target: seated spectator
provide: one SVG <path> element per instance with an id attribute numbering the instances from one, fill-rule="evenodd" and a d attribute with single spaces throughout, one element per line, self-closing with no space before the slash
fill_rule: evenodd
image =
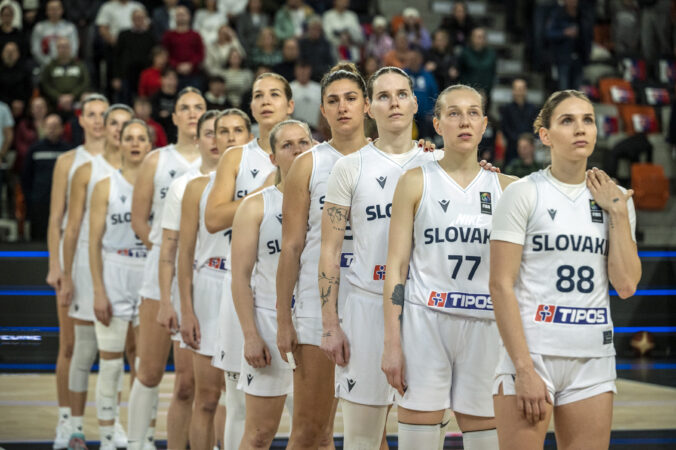
<path id="1" fill-rule="evenodd" d="M 168 52 L 164 47 L 156 46 L 151 50 L 152 66 L 142 71 L 139 78 L 138 87 L 138 92 L 139 96 L 148 98 L 155 94 L 160 89 L 161 83 L 161 74 L 167 66 L 169 58 Z"/>
<path id="2" fill-rule="evenodd" d="M 45 241 L 46 237 L 49 218 L 51 188 L 53 171 L 57 158 L 72 147 L 62 139 L 63 131 L 62 120 L 58 114 L 49 114 L 45 120 L 45 137 L 37 142 L 29 149 L 22 174 L 21 181 L 27 208 L 27 217 L 31 225 L 31 240 L 38 241 Z"/>
<path id="3" fill-rule="evenodd" d="M 153 28 L 156 35 L 157 40 L 160 41 L 166 32 L 170 30 L 174 30 L 176 26 L 175 16 L 176 12 L 176 8 L 179 4 L 179 0 L 163 0 L 163 5 L 155 7 L 152 13 Z"/>
<path id="4" fill-rule="evenodd" d="M 27 68 L 25 63 L 20 57 L 19 49 L 15 41 L 8 41 L 2 49 L 0 67 L 0 100 L 8 104 L 13 112 L 15 116 L 23 114 L 26 105 L 33 92 L 32 79 L 31 71 Z"/>
<path id="5" fill-rule="evenodd" d="M 31 35 L 31 48 L 33 56 L 40 66 L 44 67 L 57 56 L 56 42 L 59 37 L 66 37 L 69 43 L 71 55 L 77 55 L 79 47 L 79 39 L 76 27 L 71 23 L 63 20 L 63 7 L 60 0 L 49 0 L 46 4 L 46 13 L 47 19 L 36 24 Z"/>
<path id="6" fill-rule="evenodd" d="M 640 21 L 641 55 L 647 62 L 649 66 L 654 66 L 658 58 L 662 57 L 667 55 L 673 57 L 674 55 L 672 38 L 674 17 L 671 11 L 672 3 L 670 0 L 638 0 L 641 7 Z"/>
<path id="7" fill-rule="evenodd" d="M 495 78 L 496 72 L 496 54 L 494 50 L 486 46 L 486 34 L 484 28 L 479 27 L 472 29 L 469 45 L 463 48 L 458 61 L 459 79 L 460 82 L 471 86 L 482 92 L 489 103 L 490 99 L 490 95 Z"/>
<path id="8" fill-rule="evenodd" d="M 135 117 L 141 119 L 147 123 L 151 130 L 153 141 L 153 148 L 159 148 L 168 145 L 168 142 L 166 134 L 162 126 L 151 117 L 152 113 L 152 106 L 149 99 L 142 97 L 137 97 L 134 101 L 133 106 Z"/>
<path id="9" fill-rule="evenodd" d="M 227 24 L 227 19 L 225 15 L 217 9 L 217 0 L 205 0 L 204 7 L 197 10 L 194 15 L 193 28 L 198 31 L 202 38 L 204 45 L 207 46 L 217 39 L 219 31 L 222 26 Z"/>
<path id="10" fill-rule="evenodd" d="M 517 156 L 517 141 L 523 133 L 527 133 L 532 132 L 534 122 L 539 110 L 536 106 L 527 101 L 527 85 L 525 79 L 517 78 L 512 82 L 512 101 L 504 105 L 500 108 L 501 123 L 501 129 L 506 141 L 506 150 L 503 164 L 506 165 Z"/>
<path id="11" fill-rule="evenodd" d="M 242 56 L 238 50 L 234 50 L 230 53 L 227 68 L 221 73 L 226 82 L 228 102 L 234 107 L 241 108 L 248 108 L 248 103 L 243 102 L 243 97 L 249 94 L 253 83 L 254 77 L 252 71 L 244 66 L 244 61 Z M 267 69 L 264 71 L 271 71 L 265 66 L 259 66 Z"/>
<path id="12" fill-rule="evenodd" d="M 335 58 L 329 42 L 324 36 L 322 22 L 320 16 L 313 16 L 308 21 L 308 29 L 304 37 L 299 40 L 300 54 L 300 59 L 309 62 L 312 66 L 312 79 L 319 82 L 321 78 L 335 63 Z"/>
<path id="13" fill-rule="evenodd" d="M 269 16 L 263 12 L 262 5 L 262 0 L 249 0 L 246 11 L 239 15 L 236 22 L 237 31 L 243 46 L 247 55 L 251 55 L 256 44 L 259 35 L 262 29 L 269 26 Z"/>
<path id="14" fill-rule="evenodd" d="M 13 140 L 14 128 L 15 123 L 9 108 L 8 105 L 0 101 L 0 191 L 2 193 L 5 183 L 10 190 L 10 183 L 8 183 L 6 175 L 7 171 L 1 166 L 3 166 Z M 4 196 L 0 196 L 0 213 L 11 210 L 10 205 L 3 204 L 3 200 Z M 11 203 L 11 195 L 7 195 L 8 203 Z"/>
<path id="15" fill-rule="evenodd" d="M 405 68 L 406 73 L 410 76 L 413 81 L 413 92 L 417 99 L 418 110 L 415 116 L 420 138 L 432 139 L 436 136 L 432 123 L 434 112 L 434 105 L 439 92 L 439 89 L 432 73 L 426 70 L 423 65 L 423 56 L 420 49 L 416 48 L 409 51 Z"/>
<path id="16" fill-rule="evenodd" d="M 612 3 L 610 14 L 612 41 L 614 47 L 613 49 L 616 55 L 621 56 L 633 56 L 639 54 L 641 41 L 635 37 L 636 30 L 640 29 L 639 18 L 639 7 L 635 0 L 623 0 Z"/>
<path id="17" fill-rule="evenodd" d="M 234 23 L 238 15 L 242 14 L 245 10 L 247 6 L 248 2 L 247 0 L 218 0 L 218 12 L 226 19 L 227 23 Z"/>
<path id="18" fill-rule="evenodd" d="M 184 6 L 178 6 L 175 13 L 176 29 L 165 32 L 162 39 L 162 44 L 167 50 L 169 54 L 169 64 L 175 69 L 179 76 L 179 86 L 184 87 L 189 85 L 200 88 L 202 84 L 200 78 L 200 67 L 204 59 L 205 55 L 204 47 L 200 35 L 192 29 L 190 23 L 191 18 L 189 9 Z"/>
<path id="19" fill-rule="evenodd" d="M 471 33 L 475 26 L 473 19 L 468 15 L 467 6 L 465 1 L 455 1 L 453 7 L 451 15 L 445 16 L 442 20 L 440 27 L 448 32 L 451 41 L 458 51 L 469 42 Z"/>
<path id="20" fill-rule="evenodd" d="M 577 0 L 564 0 L 563 5 L 554 9 L 547 23 L 546 34 L 549 44 L 551 58 L 557 68 L 558 84 L 558 90 L 573 89 L 579 89 L 582 82 L 583 67 L 588 61 L 591 48 L 592 36 L 587 28 Z"/>
<path id="21" fill-rule="evenodd" d="M 226 84 L 225 79 L 221 76 L 218 75 L 209 77 L 208 82 L 208 88 L 204 95 L 205 101 L 206 99 L 207 110 L 215 109 L 220 110 L 226 109 L 232 107 L 227 99 L 226 90 Z"/>
<path id="22" fill-rule="evenodd" d="M 313 9 L 301 0 L 286 0 L 285 5 L 280 8 L 275 15 L 274 22 L 274 31 L 278 40 L 282 41 L 290 37 L 302 37 L 306 22 L 314 13 Z"/>
<path id="23" fill-rule="evenodd" d="M 429 32 L 425 27 L 422 21 L 418 10 L 412 7 L 404 8 L 402 15 L 403 17 L 403 23 L 400 29 L 406 32 L 410 48 L 411 47 L 417 47 L 424 51 L 430 48 L 431 44 L 431 40 Z"/>
<path id="24" fill-rule="evenodd" d="M 326 37 L 333 47 L 337 55 L 338 53 L 338 48 L 347 41 L 352 45 L 360 46 L 364 40 L 362 29 L 356 14 L 348 9 L 350 0 L 334 0 L 334 7 L 324 13 L 322 18 L 323 28 Z"/>
<path id="25" fill-rule="evenodd" d="M 0 7 L 0 48 L 3 48 L 7 42 L 15 42 L 19 49 L 22 59 L 27 59 L 29 56 L 29 50 L 28 41 L 25 33 L 21 30 L 14 26 L 15 9 L 9 4 L 5 4 Z"/>
<path id="26" fill-rule="evenodd" d="M 172 119 L 172 115 L 178 91 L 178 76 L 174 68 L 168 67 L 162 73 L 160 89 L 152 96 L 150 100 L 152 107 L 152 118 L 162 126 L 169 142 L 175 142 L 177 137 L 177 132 L 176 127 L 173 123 Z"/>
<path id="27" fill-rule="evenodd" d="M 151 61 L 149 57 L 156 43 L 154 36 L 149 27 L 149 22 L 145 8 L 140 7 L 134 10 L 132 14 L 132 28 L 120 32 L 115 49 L 115 64 L 113 70 L 114 77 L 111 83 L 119 102 L 131 103 L 132 93 L 137 91 L 140 76 L 143 70 L 149 66 Z"/>
<path id="28" fill-rule="evenodd" d="M 456 81 L 459 75 L 457 68 L 457 61 L 453 54 L 447 31 L 439 28 L 433 35 L 432 46 L 427 53 L 425 59 L 425 69 L 434 74 L 439 89 L 442 90 Z"/>
<path id="29" fill-rule="evenodd" d="M 365 80 L 368 80 L 380 67 L 379 62 L 375 56 L 366 57 L 361 66 L 360 71 L 363 75 Z"/>
<path id="30" fill-rule="evenodd" d="M 231 50 L 236 49 L 243 54 L 244 50 L 234 30 L 227 25 L 222 25 L 218 31 L 218 36 L 216 40 L 206 45 L 206 58 L 204 63 L 204 67 L 207 73 L 212 76 L 219 75 L 225 69 Z"/>
<path id="31" fill-rule="evenodd" d="M 256 47 L 253 50 L 250 61 L 252 67 L 256 67 L 263 65 L 271 67 L 281 62 L 282 58 L 281 53 L 277 47 L 277 39 L 272 28 L 265 28 L 261 30 L 258 38 Z"/>
<path id="32" fill-rule="evenodd" d="M 313 130 L 317 129 L 320 117 L 321 89 L 320 84 L 311 79 L 312 73 L 312 66 L 309 62 L 301 61 L 295 66 L 295 81 L 290 83 L 291 88 L 295 105 L 294 111 L 292 115 L 293 118 L 306 122 Z"/>
<path id="33" fill-rule="evenodd" d="M 382 66 L 392 66 L 400 68 L 404 68 L 406 59 L 408 55 L 409 49 L 408 37 L 404 31 L 402 30 L 395 35 L 393 49 L 386 53 L 382 61 Z"/>
<path id="34" fill-rule="evenodd" d="M 535 163 L 534 157 L 535 153 L 535 140 L 532 132 L 522 134 L 518 137 L 517 144 L 518 157 L 513 158 L 509 163 L 505 165 L 504 173 L 522 178 L 533 172 L 537 171 L 541 168 Z"/>
<path id="35" fill-rule="evenodd" d="M 636 133 L 615 144 L 612 148 L 604 153 L 603 168 L 611 178 L 619 178 L 618 168 L 620 160 L 627 160 L 630 164 L 640 162 L 644 154 L 644 162 L 653 163 L 653 146 L 647 137 L 645 133 Z M 624 179 L 620 179 L 621 185 L 629 185 L 630 180 Z"/>
<path id="36" fill-rule="evenodd" d="M 60 37 L 57 41 L 57 55 L 55 59 L 44 68 L 41 74 L 40 89 L 43 94 L 51 105 L 61 111 L 69 113 L 72 112 L 74 100 L 79 98 L 82 92 L 89 88 L 90 79 L 88 70 L 84 63 L 75 59 L 71 52 L 71 46 L 68 37 Z"/>
<path id="37" fill-rule="evenodd" d="M 30 147 L 39 140 L 44 138 L 46 131 L 45 121 L 49 111 L 46 100 L 42 96 L 38 96 L 31 99 L 27 116 L 19 121 L 15 128 L 14 141 L 13 147 L 16 153 L 14 168 L 17 173 L 22 173 L 23 163 Z"/>
<path id="38" fill-rule="evenodd" d="M 299 60 L 300 53 L 298 40 L 295 38 L 287 38 L 282 45 L 282 61 L 279 63 L 273 66 L 272 70 L 286 78 L 290 82 L 295 79 L 295 67 Z"/>
<path id="39" fill-rule="evenodd" d="M 0 8 L 3 8 L 5 6 L 9 6 L 12 10 L 13 14 L 12 17 L 11 26 L 19 30 L 23 30 L 23 26 L 22 13 L 23 15 L 22 7 L 17 0 L 0 0 Z"/>
<path id="40" fill-rule="evenodd" d="M 382 62 L 386 54 L 393 49 L 393 41 L 387 30 L 387 20 L 381 16 L 377 16 L 373 19 L 372 26 L 372 32 L 366 44 L 366 55 L 375 57 L 380 65 Z"/>

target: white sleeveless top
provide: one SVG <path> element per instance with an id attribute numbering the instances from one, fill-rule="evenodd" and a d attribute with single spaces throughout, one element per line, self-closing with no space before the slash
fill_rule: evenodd
<path id="1" fill-rule="evenodd" d="M 130 258 L 130 263 L 143 262 L 147 254 L 147 248 L 134 232 L 131 225 L 131 210 L 133 187 L 122 175 L 118 170 L 109 175 L 110 185 L 106 218 L 106 226 L 102 241 L 102 246 L 105 253 L 120 255 Z"/>
<path id="2" fill-rule="evenodd" d="M 69 200 L 70 196 L 71 184 L 74 174 L 79 167 L 83 164 L 91 161 L 95 157 L 85 149 L 83 145 L 81 145 L 75 148 L 75 154 L 70 168 L 68 172 L 66 192 L 66 202 L 64 208 L 64 214 L 61 227 L 62 231 L 66 229 L 68 215 L 67 213 L 70 202 Z"/>
<path id="3" fill-rule="evenodd" d="M 162 213 L 165 199 L 172 182 L 191 168 L 198 168 L 202 165 L 200 156 L 192 162 L 187 161 L 175 148 L 174 144 L 170 144 L 157 150 L 159 152 L 157 165 L 153 181 L 154 188 L 152 204 L 151 221 L 151 228 L 149 239 L 154 245 L 161 245 L 162 229 Z"/>
<path id="4" fill-rule="evenodd" d="M 274 186 L 270 186 L 260 192 L 263 198 L 263 215 L 260 226 L 259 233 L 257 258 L 252 277 L 254 305 L 259 308 L 276 310 L 276 273 L 281 250 L 282 230 L 282 193 Z"/>
<path id="5" fill-rule="evenodd" d="M 413 238 L 408 287 L 408 301 L 444 313 L 473 318 L 494 320 L 493 307 L 489 293 L 490 241 L 492 214 L 502 192 L 497 174 L 480 169 L 473 181 L 463 190 L 436 161 L 422 166 L 423 180 L 423 192 L 414 221 Z"/>
<path id="6" fill-rule="evenodd" d="M 195 266 L 196 270 L 200 270 L 204 268 L 212 270 L 226 270 L 225 263 L 227 259 L 231 237 L 230 230 L 213 233 L 208 232 L 205 225 L 205 214 L 207 199 L 213 187 L 215 176 L 215 172 L 209 173 L 209 181 L 204 190 L 200 198 L 199 207 L 199 225 L 198 234 L 195 251 Z"/>
<path id="7" fill-rule="evenodd" d="M 85 208 L 80 228 L 79 241 L 78 246 L 86 247 L 89 239 L 89 227 L 90 209 L 91 197 L 96 183 L 106 177 L 110 176 L 114 172 L 118 170 L 108 163 L 102 155 L 96 155 L 91 161 L 91 173 L 89 181 L 87 185 L 86 192 Z"/>
<path id="8" fill-rule="evenodd" d="M 321 311 L 318 286 L 318 266 L 320 255 L 322 213 L 327 192 L 327 184 L 329 176 L 334 165 L 343 155 L 334 148 L 327 142 L 323 142 L 310 150 L 313 161 L 312 173 L 309 184 L 310 200 L 308 215 L 308 223 L 304 247 L 301 255 L 294 310 L 297 317 L 321 317 Z M 346 230 L 342 250 L 340 275 L 341 279 L 338 302 L 338 311 L 342 314 L 344 303 L 349 291 L 345 278 L 347 270 L 353 262 L 353 236 L 349 223 Z"/>
<path id="9" fill-rule="evenodd" d="M 534 183 L 537 194 L 535 205 L 528 220 L 520 270 L 515 286 L 515 291 L 530 353 L 569 357 L 601 357 L 614 355 L 613 336 L 613 324 L 610 316 L 607 267 L 608 241 L 608 216 L 595 202 L 589 190 L 585 187 L 574 200 L 563 193 L 540 171 L 528 176 L 523 182 Z"/>

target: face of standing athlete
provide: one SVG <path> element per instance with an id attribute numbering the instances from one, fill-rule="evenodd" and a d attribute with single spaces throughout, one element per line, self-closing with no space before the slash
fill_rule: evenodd
<path id="1" fill-rule="evenodd" d="M 216 146 L 214 127 L 215 117 L 212 119 L 205 120 L 202 124 L 199 137 L 197 139 L 197 144 L 203 161 L 210 157 L 215 164 L 218 161 L 220 154 Z"/>
<path id="2" fill-rule="evenodd" d="M 199 94 L 192 91 L 181 96 L 176 103 L 172 118 L 174 124 L 178 129 L 179 132 L 190 136 L 195 137 L 197 130 L 197 123 L 202 114 L 206 111 L 206 104 L 204 98 Z"/>
<path id="3" fill-rule="evenodd" d="M 364 93 L 354 81 L 347 79 L 340 79 L 327 86 L 322 101 L 320 108 L 330 127 L 333 132 L 348 134 L 359 128 L 363 124 L 364 116 L 367 111 L 367 105 L 365 99 Z"/>
<path id="4" fill-rule="evenodd" d="M 123 124 L 127 121 L 131 120 L 132 118 L 131 114 L 127 111 L 121 109 L 112 111 L 109 115 L 105 123 L 106 139 L 109 144 L 114 147 L 118 147 L 120 144 L 120 134 Z"/>
<path id="5" fill-rule="evenodd" d="M 558 104 L 552 113 L 549 128 L 541 128 L 539 134 L 543 144 L 550 147 L 552 161 L 555 165 L 556 160 L 567 160 L 573 162 L 587 159 L 593 151 L 596 143 L 597 131 L 593 107 L 588 101 L 574 97 L 570 97 Z"/>
<path id="6" fill-rule="evenodd" d="M 296 124 L 285 125 L 278 133 L 275 145 L 275 153 L 271 155 L 271 160 L 274 165 L 279 167 L 281 172 L 285 175 L 288 171 L 295 158 L 300 154 L 310 149 L 313 144 L 312 138 L 308 134 L 305 128 Z"/>
<path id="7" fill-rule="evenodd" d="M 443 137 L 445 149 L 464 153 L 469 152 L 475 153 L 487 126 L 487 119 L 483 114 L 481 97 L 474 92 L 466 89 L 458 89 L 447 93 L 440 99 L 441 105 L 439 116 L 433 119 L 436 132 Z"/>
<path id="8" fill-rule="evenodd" d="M 88 102 L 84 106 L 82 112 L 79 118 L 79 122 L 85 132 L 85 135 L 95 139 L 100 139 L 105 136 L 104 115 L 109 105 L 105 102 L 97 100 Z"/>
<path id="9" fill-rule="evenodd" d="M 135 166 L 140 164 L 145 156 L 152 149 L 152 143 L 148 134 L 147 128 L 141 124 L 130 124 L 125 129 L 121 137 L 120 148 L 125 166 Z"/>
<path id="10" fill-rule="evenodd" d="M 270 128 L 276 124 L 284 120 L 293 112 L 294 106 L 294 102 L 286 97 L 284 83 L 280 80 L 273 77 L 265 77 L 254 83 L 252 90 L 251 110 L 253 116 L 260 125 Z"/>
<path id="11" fill-rule="evenodd" d="M 373 96 L 369 103 L 369 116 L 375 120 L 378 126 L 379 131 L 399 132 L 412 125 L 413 117 L 418 109 L 417 101 L 411 90 L 408 79 L 400 74 L 394 73 L 385 73 L 377 78 L 373 84 Z"/>
<path id="12" fill-rule="evenodd" d="M 229 148 L 235 146 L 240 146 L 244 145 L 250 141 L 252 137 L 243 118 L 234 114 L 221 117 L 218 121 L 218 125 L 215 131 L 216 133 L 216 144 L 221 154 L 225 152 Z"/>

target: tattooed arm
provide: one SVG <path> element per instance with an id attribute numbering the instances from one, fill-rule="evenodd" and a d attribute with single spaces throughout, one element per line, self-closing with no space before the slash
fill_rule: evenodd
<path id="1" fill-rule="evenodd" d="M 400 179 L 393 198 L 389 237 L 387 264 L 387 275 L 385 281 L 383 295 L 383 303 L 385 326 L 385 340 L 381 367 L 389 382 L 402 396 L 406 389 L 406 385 L 404 369 L 404 357 L 401 344 L 401 326 L 403 318 L 404 294 L 405 286 L 413 240 L 413 225 L 416 210 L 422 195 L 422 170 L 418 168 L 405 173 Z"/>
<path id="2" fill-rule="evenodd" d="M 340 261 L 343 241 L 350 211 L 350 207 L 326 202 L 323 209 L 322 220 L 321 247 L 318 271 L 318 283 L 321 305 L 323 333 L 321 347 L 332 361 L 341 366 L 345 366 L 349 361 L 349 344 L 339 324 L 338 311 L 338 295 L 340 280 Z"/>

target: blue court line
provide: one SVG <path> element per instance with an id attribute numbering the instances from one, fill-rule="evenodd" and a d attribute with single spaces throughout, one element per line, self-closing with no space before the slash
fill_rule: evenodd
<path id="1" fill-rule="evenodd" d="M 639 251 L 638 254 L 640 258 L 676 258 L 676 251 Z"/>
<path id="2" fill-rule="evenodd" d="M 676 289 L 637 289 L 633 296 L 676 296 Z M 610 296 L 617 296 L 617 293 L 614 289 L 609 291 Z"/>
<path id="3" fill-rule="evenodd" d="M 644 363 L 616 363 L 616 370 L 634 370 L 639 369 L 662 370 L 676 370 L 676 363 Z"/>

